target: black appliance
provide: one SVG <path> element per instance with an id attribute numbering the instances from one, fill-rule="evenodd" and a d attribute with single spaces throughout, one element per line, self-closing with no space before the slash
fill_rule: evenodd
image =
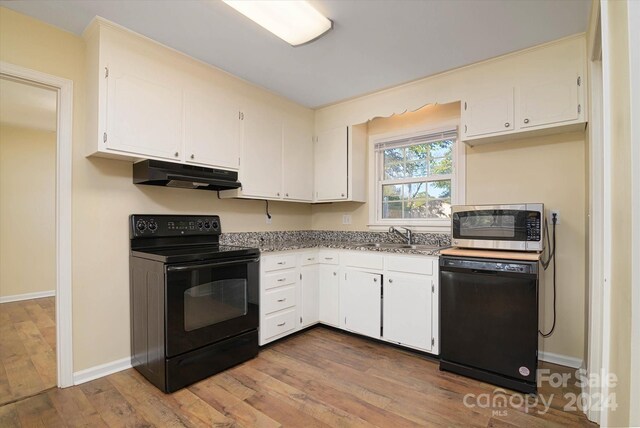
<path id="1" fill-rule="evenodd" d="M 241 184 L 238 180 L 238 173 L 234 171 L 230 171 L 205 167 L 153 160 L 145 160 L 133 164 L 133 183 L 138 184 L 206 190 L 224 190 L 241 188 Z"/>
<path id="2" fill-rule="evenodd" d="M 259 249 L 219 245 L 221 229 L 219 216 L 171 215 L 130 215 L 130 288 L 132 365 L 152 383 L 164 392 L 175 391 L 256 356 L 258 351 L 259 295 Z"/>
<path id="3" fill-rule="evenodd" d="M 538 327 L 538 262 L 440 256 L 440 325 L 441 331 L 440 358 L 440 369 L 453 372 L 525 393 L 536 393 Z"/>

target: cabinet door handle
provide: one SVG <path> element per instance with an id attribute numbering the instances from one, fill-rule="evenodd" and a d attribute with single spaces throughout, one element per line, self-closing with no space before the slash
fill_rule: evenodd
<path id="1" fill-rule="evenodd" d="M 527 124 L 529 123 L 529 119 L 527 117 L 525 120 L 524 118 L 524 123 Z"/>
<path id="2" fill-rule="evenodd" d="M 335 276 L 338 274 L 335 272 L 333 272 L 333 275 Z"/>
<path id="3" fill-rule="evenodd" d="M 276 325 L 279 327 L 281 327 L 285 325 L 286 323 L 287 322 L 283 322 Z"/>
<path id="4" fill-rule="evenodd" d="M 289 197 L 289 194 L 287 193 L 284 195 L 287 197 Z"/>
<path id="5" fill-rule="evenodd" d="M 287 281 L 286 280 L 286 278 L 281 278 L 276 281 L 281 282 Z"/>
<path id="6" fill-rule="evenodd" d="M 389 283 L 393 283 L 393 280 L 391 279 L 388 280 Z"/>
<path id="7" fill-rule="evenodd" d="M 377 282 L 377 278 L 373 278 L 373 282 Z"/>
<path id="8" fill-rule="evenodd" d="M 284 299 L 279 299 L 276 301 L 281 302 L 285 302 L 286 300 L 286 298 L 282 298 Z"/>
<path id="9" fill-rule="evenodd" d="M 193 159 L 195 158 L 194 154 L 191 154 L 190 158 Z"/>
<path id="10" fill-rule="evenodd" d="M 180 156 L 179 155 L 179 152 L 175 152 L 174 155 L 176 157 Z"/>
<path id="11" fill-rule="evenodd" d="M 280 196 L 280 192 L 278 192 L 275 194 L 279 197 Z"/>
<path id="12" fill-rule="evenodd" d="M 508 122 L 506 122 L 505 125 L 506 128 L 510 127 L 510 123 Z"/>
<path id="13" fill-rule="evenodd" d="M 287 263 L 285 262 L 277 262 L 278 265 L 284 265 Z"/>
<path id="14" fill-rule="evenodd" d="M 342 192 L 341 197 L 345 197 L 345 194 L 343 193 Z"/>
<path id="15" fill-rule="evenodd" d="M 307 258 L 307 261 L 312 261 L 315 259 L 313 258 Z"/>

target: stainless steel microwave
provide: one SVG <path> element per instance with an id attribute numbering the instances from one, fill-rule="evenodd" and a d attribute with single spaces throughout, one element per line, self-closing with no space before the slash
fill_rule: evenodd
<path id="1" fill-rule="evenodd" d="M 452 207 L 452 244 L 457 247 L 470 248 L 525 251 L 543 251 L 544 203 L 530 203 L 528 204 L 496 205 L 468 205 Z"/>

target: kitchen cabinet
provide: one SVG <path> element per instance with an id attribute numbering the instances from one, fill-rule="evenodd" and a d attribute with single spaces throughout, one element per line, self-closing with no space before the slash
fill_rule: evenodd
<path id="1" fill-rule="evenodd" d="M 381 304 L 382 274 L 365 272 L 353 269 L 345 269 L 343 281 L 340 286 L 340 326 L 345 329 L 371 337 L 376 338 L 380 338 L 381 318 Z"/>
<path id="2" fill-rule="evenodd" d="M 340 327 L 340 285 L 339 270 L 338 266 L 321 264 L 318 268 L 319 280 L 319 319 L 322 323 L 336 327 Z"/>
<path id="3" fill-rule="evenodd" d="M 298 302 L 299 275 L 297 267 L 297 256 L 293 254 L 279 254 L 262 255 L 260 278 L 260 312 L 259 344 L 263 345 L 294 332 L 298 326 L 297 320 Z"/>
<path id="4" fill-rule="evenodd" d="M 424 275 L 415 275 L 396 273 L 389 273 L 384 279 L 383 321 L 384 319 L 383 332 L 384 339 L 401 344 L 406 345 L 426 351 L 432 351 L 432 330 L 434 282 L 432 277 Z"/>
<path id="5" fill-rule="evenodd" d="M 198 93 L 194 91 L 185 91 L 184 96 L 184 155 L 187 163 L 209 166 L 225 169 L 235 170 L 239 169 L 240 127 L 240 112 L 239 103 L 231 98 L 220 94 L 206 93 Z"/>
<path id="6" fill-rule="evenodd" d="M 355 125 L 353 126 L 344 126 L 318 132 L 314 147 L 314 201 L 319 202 L 344 201 L 366 202 L 365 189 L 366 182 L 365 161 L 367 135 L 366 125 Z"/>
<path id="7" fill-rule="evenodd" d="M 463 137 L 470 137 L 490 134 L 501 133 L 515 129 L 514 104 L 514 87 L 501 88 L 503 89 L 496 88 L 483 91 L 471 96 L 463 102 L 463 106 L 461 114 L 463 126 Z"/>
<path id="8" fill-rule="evenodd" d="M 319 322 L 320 318 L 320 310 L 319 295 L 320 291 L 319 286 L 320 285 L 319 268 L 317 264 L 310 264 L 301 266 L 301 300 L 300 327 L 304 328 L 310 326 Z"/>
<path id="9" fill-rule="evenodd" d="M 296 121 L 286 117 L 283 127 L 283 138 L 282 142 L 283 146 L 282 150 L 283 156 L 282 181 L 283 199 L 296 201 L 311 202 L 313 198 L 313 139 L 311 127 L 304 126 Z"/>
<path id="10" fill-rule="evenodd" d="M 581 78 L 575 70 L 566 71 L 553 73 L 549 71 L 537 74 L 534 78 L 529 78 L 521 85 L 518 99 L 519 105 L 519 125 L 522 129 L 573 121 L 577 120 L 581 112 L 581 108 L 578 91 L 582 83 Z"/>

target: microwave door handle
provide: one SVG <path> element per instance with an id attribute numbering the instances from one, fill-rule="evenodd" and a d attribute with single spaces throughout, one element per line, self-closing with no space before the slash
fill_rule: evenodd
<path id="1" fill-rule="evenodd" d="M 246 259 L 224 262 L 214 262 L 202 264 L 195 265 L 179 266 L 171 266 L 167 267 L 167 272 L 177 272 L 181 271 L 194 270 L 203 268 L 214 267 L 222 267 L 232 265 L 250 263 L 259 261 L 259 258 L 255 258 L 251 259 Z"/>

